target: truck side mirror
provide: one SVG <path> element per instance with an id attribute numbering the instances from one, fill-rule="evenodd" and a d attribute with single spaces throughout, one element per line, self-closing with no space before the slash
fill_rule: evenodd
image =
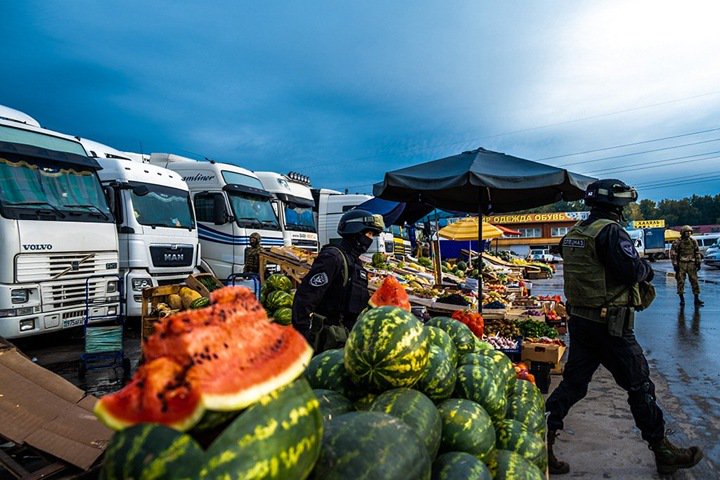
<path id="1" fill-rule="evenodd" d="M 221 195 L 213 195 L 213 205 L 214 225 L 222 225 L 226 224 L 229 220 L 229 216 L 227 212 L 224 197 Z"/>

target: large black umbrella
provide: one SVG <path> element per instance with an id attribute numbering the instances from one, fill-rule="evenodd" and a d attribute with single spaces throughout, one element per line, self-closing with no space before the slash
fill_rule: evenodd
<path id="1" fill-rule="evenodd" d="M 385 173 L 384 181 L 374 185 L 373 194 L 379 198 L 403 202 L 421 202 L 431 204 L 438 208 L 479 214 L 506 213 L 554 203 L 563 200 L 568 201 L 582 199 L 586 188 L 595 178 L 570 172 L 564 169 L 496 152 L 479 148 L 471 151 Z M 481 292 L 482 286 L 480 281 L 478 303 L 481 308 Z M 482 241 L 482 232 L 479 226 L 478 239 Z"/>

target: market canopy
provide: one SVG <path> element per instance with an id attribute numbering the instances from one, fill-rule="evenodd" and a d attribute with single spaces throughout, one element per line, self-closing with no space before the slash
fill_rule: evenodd
<path id="1" fill-rule="evenodd" d="M 443 209 L 483 214 L 512 212 L 554 203 L 562 200 L 569 201 L 582 199 L 586 188 L 595 178 L 570 172 L 565 169 L 479 148 L 471 151 L 385 173 L 384 181 L 374 185 L 374 195 L 383 199 L 405 202 L 424 202 Z"/>
<path id="2" fill-rule="evenodd" d="M 451 240 L 478 240 L 478 217 L 468 217 L 448 225 L 438 231 L 438 235 L 443 238 Z M 500 237 L 504 234 L 498 227 L 486 222 L 482 222 L 482 239 L 491 239 Z"/>
<path id="3" fill-rule="evenodd" d="M 508 228 L 501 225 L 494 225 L 494 226 L 502 231 L 504 235 L 509 236 L 519 236 L 523 234 L 520 231 Z"/>
<path id="4" fill-rule="evenodd" d="M 425 216 L 435 208 L 431 205 L 418 202 L 409 203 L 392 201 L 375 197 L 359 205 L 355 208 L 368 211 L 374 214 L 379 214 L 383 216 L 384 223 L 387 225 L 397 225 L 414 224 L 421 218 Z"/>

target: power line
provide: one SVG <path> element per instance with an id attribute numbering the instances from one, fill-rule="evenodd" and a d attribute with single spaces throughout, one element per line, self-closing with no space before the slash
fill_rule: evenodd
<path id="1" fill-rule="evenodd" d="M 680 186 L 693 184 L 698 183 L 703 183 L 707 182 L 720 180 L 720 175 L 715 175 L 717 176 L 712 176 L 704 178 L 692 180 L 688 180 L 671 183 L 643 188 L 643 190 L 651 190 L 660 188 L 664 188 Z"/>
<path id="2" fill-rule="evenodd" d="M 621 172 L 634 171 L 644 168 L 654 168 L 689 163 L 695 161 L 703 161 L 711 159 L 718 158 L 717 156 L 700 159 L 696 158 L 706 155 L 715 155 L 720 154 L 720 151 L 715 151 L 698 154 L 662 160 L 639 163 L 629 166 L 613 167 L 590 171 L 589 174 L 607 173 L 610 172 L 617 173 Z"/>

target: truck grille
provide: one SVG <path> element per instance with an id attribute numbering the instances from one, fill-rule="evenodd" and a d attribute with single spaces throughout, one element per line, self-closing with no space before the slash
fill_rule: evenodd
<path id="1" fill-rule="evenodd" d="M 15 263 L 16 281 L 20 283 L 25 282 L 39 282 L 55 280 L 64 280 L 76 278 L 81 278 L 84 286 L 84 278 L 94 275 L 111 275 L 117 273 L 118 265 L 118 256 L 116 252 L 75 253 L 66 252 L 64 253 L 24 254 L 16 256 Z"/>
<path id="2" fill-rule="evenodd" d="M 173 249 L 169 246 L 151 246 L 150 249 L 151 258 L 154 266 L 159 267 L 191 266 L 193 262 L 194 250 L 194 246 L 180 246 Z"/>
<path id="3" fill-rule="evenodd" d="M 292 242 L 291 240 L 292 245 L 297 247 L 304 248 L 317 249 L 319 243 L 315 240 L 296 239 L 292 239 Z"/>
<path id="4" fill-rule="evenodd" d="M 86 292 L 85 293 L 86 279 L 78 279 L 73 281 L 53 282 L 48 282 L 41 285 L 41 293 L 44 310 L 48 311 L 71 307 L 85 306 Z M 88 289 L 88 293 L 89 305 L 103 304 L 108 302 L 106 289 L 109 278 L 93 278 L 89 280 Z"/>

